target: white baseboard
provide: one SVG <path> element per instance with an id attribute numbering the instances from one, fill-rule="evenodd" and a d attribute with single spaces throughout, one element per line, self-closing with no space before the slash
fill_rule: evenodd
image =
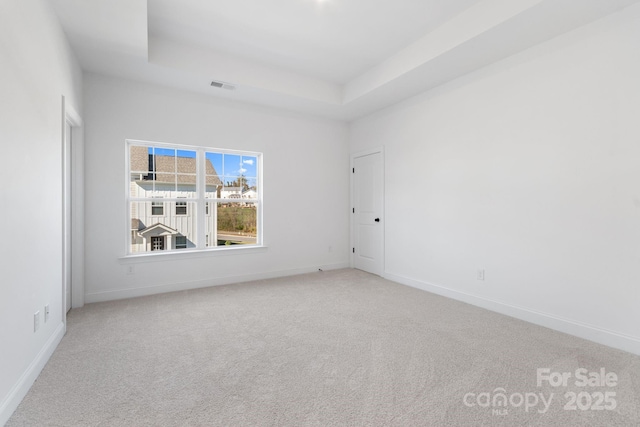
<path id="1" fill-rule="evenodd" d="M 85 303 L 91 303 L 109 301 L 179 291 L 231 284 L 289 276 L 314 272 L 318 271 L 319 268 L 326 271 L 345 268 L 349 268 L 349 262 L 326 265 L 285 270 L 272 271 L 248 274 L 212 278 L 204 280 L 167 284 L 154 286 L 124 289 L 91 293 L 85 294 Z"/>
<path id="2" fill-rule="evenodd" d="M 384 278 L 405 285 L 460 301 L 492 311 L 522 320 L 604 345 L 640 355 L 640 338 L 608 330 L 581 322 L 510 304 L 473 295 L 426 282 L 420 281 L 391 273 L 385 273 Z"/>
<path id="3" fill-rule="evenodd" d="M 32 362 L 28 367 L 0 405 L 0 426 L 4 426 L 25 396 L 37 378 L 64 336 L 65 330 L 65 324 L 61 322 L 52 335 Z"/>

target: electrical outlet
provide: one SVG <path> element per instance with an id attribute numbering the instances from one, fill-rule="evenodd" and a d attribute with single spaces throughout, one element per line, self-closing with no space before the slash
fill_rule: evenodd
<path id="1" fill-rule="evenodd" d="M 38 311 L 34 313 L 34 332 L 35 332 L 39 329 L 40 323 L 40 312 Z"/>
<path id="2" fill-rule="evenodd" d="M 49 319 L 50 313 L 50 308 L 49 304 L 48 304 L 44 306 L 44 322 L 47 323 Z"/>
<path id="3" fill-rule="evenodd" d="M 127 267 L 127 275 L 131 275 L 134 274 L 135 270 L 134 265 L 130 265 L 128 266 Z"/>
<path id="4" fill-rule="evenodd" d="M 485 270 L 483 269 L 478 269 L 477 272 L 477 280 L 482 281 L 486 280 L 485 279 Z"/>

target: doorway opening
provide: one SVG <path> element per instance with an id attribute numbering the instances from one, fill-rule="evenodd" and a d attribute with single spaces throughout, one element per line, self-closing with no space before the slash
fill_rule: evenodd
<path id="1" fill-rule="evenodd" d="M 62 252 L 62 319 L 66 326 L 66 316 L 71 307 L 80 307 L 84 305 L 84 195 L 84 189 L 83 160 L 84 156 L 83 135 L 83 124 L 82 120 L 74 108 L 67 103 L 63 96 L 62 101 L 63 121 L 62 128 Z"/>

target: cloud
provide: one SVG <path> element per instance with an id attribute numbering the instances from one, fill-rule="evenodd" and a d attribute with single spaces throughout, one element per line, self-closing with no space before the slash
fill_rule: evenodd
<path id="1" fill-rule="evenodd" d="M 242 161 L 244 162 L 242 163 L 252 165 L 254 164 L 254 160 L 252 159 L 247 159 Z"/>
<path id="2" fill-rule="evenodd" d="M 248 171 L 246 170 L 248 169 L 241 168 L 238 170 L 238 173 L 242 174 Z"/>

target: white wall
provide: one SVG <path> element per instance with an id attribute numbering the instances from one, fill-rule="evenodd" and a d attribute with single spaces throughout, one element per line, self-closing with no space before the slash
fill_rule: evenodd
<path id="1" fill-rule="evenodd" d="M 338 122 L 300 117 L 272 110 L 100 75 L 89 74 L 85 76 L 86 224 L 86 301 L 90 302 L 308 271 L 348 266 L 348 162 L 347 125 Z M 123 260 L 127 230 L 125 198 L 125 139 L 134 139 L 263 152 L 264 157 L 264 240 L 268 248 L 263 251 L 230 255 L 210 254 L 195 256 L 184 254 L 141 260 Z M 130 265 L 135 273 L 127 274 Z"/>
<path id="2" fill-rule="evenodd" d="M 640 5 L 625 10 L 351 124 L 350 131 L 350 152 L 378 146 L 385 146 L 386 200 L 386 277 L 443 294 L 640 354 L 640 49 Z M 476 281 L 477 269 L 486 269 L 486 281 Z"/>
<path id="3" fill-rule="evenodd" d="M 0 247 L 0 425 L 4 424 L 31 385 L 64 333 L 62 317 L 62 175 L 61 164 L 62 134 L 62 95 L 81 114 L 81 72 L 69 48 L 63 33 L 46 0 L 3 0 L 0 5 L 0 137 L 2 166 L 0 170 L 0 220 L 3 243 Z M 40 311 L 41 329 L 33 333 L 33 313 Z M 43 324 L 43 310 L 46 303 L 51 306 L 50 320 Z"/>

